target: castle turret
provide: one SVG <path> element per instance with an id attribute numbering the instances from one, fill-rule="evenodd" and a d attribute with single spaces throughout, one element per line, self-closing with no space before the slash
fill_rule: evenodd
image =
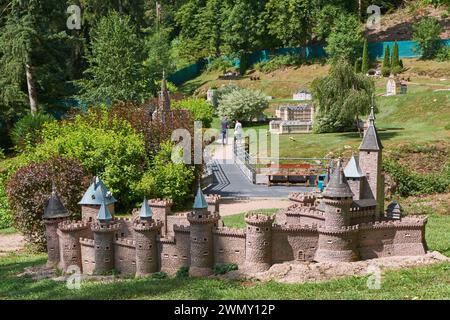
<path id="1" fill-rule="evenodd" d="M 145 197 L 139 213 L 139 218 L 135 219 L 133 226 L 134 232 L 134 237 L 136 245 L 136 277 L 145 276 L 158 271 L 158 264 L 157 235 L 162 226 L 162 222 L 153 220 L 153 213 Z"/>
<path id="2" fill-rule="evenodd" d="M 354 155 L 353 154 L 344 170 L 344 173 L 351 190 L 354 196 L 353 199 L 358 201 L 364 197 L 365 184 L 365 175 L 362 171 L 359 165 L 359 157 Z"/>
<path id="3" fill-rule="evenodd" d="M 120 228 L 120 223 L 115 223 L 104 200 L 99 210 L 97 220 L 90 226 L 94 234 L 94 248 L 95 268 L 94 273 L 98 274 L 102 274 L 113 270 L 114 266 L 114 251 L 113 244 L 114 236 Z"/>
<path id="4" fill-rule="evenodd" d="M 212 229 L 216 227 L 219 219 L 219 214 L 208 212 L 208 204 L 203 194 L 200 185 L 198 189 L 193 207 L 193 211 L 186 216 L 190 224 L 190 263 L 189 274 L 193 276 L 203 276 L 212 274 L 212 269 L 214 264 L 213 243 Z"/>
<path id="5" fill-rule="evenodd" d="M 173 204 L 172 200 L 168 199 L 152 199 L 148 202 L 152 212 L 152 216 L 155 221 L 162 221 L 161 236 L 165 237 L 168 232 L 167 225 L 167 216 L 170 214 L 172 205 Z"/>
<path id="6" fill-rule="evenodd" d="M 246 235 L 245 258 L 244 269 L 250 272 L 260 272 L 268 270 L 272 264 L 272 226 L 274 219 L 272 216 L 257 213 L 255 214 L 247 214 L 245 218 L 246 224 Z"/>
<path id="7" fill-rule="evenodd" d="M 81 205 L 82 219 L 86 221 L 94 221 L 99 211 L 103 202 L 108 208 L 108 210 L 113 216 L 114 212 L 114 204 L 117 200 L 113 196 L 100 178 L 96 176 L 78 204 Z"/>
<path id="8" fill-rule="evenodd" d="M 344 175 L 341 164 L 341 160 L 339 160 L 336 167 L 332 173 L 328 184 L 322 194 L 322 200 L 321 202 L 324 213 L 325 220 L 324 225 L 318 227 L 319 235 L 318 250 L 316 251 L 315 260 L 320 262 L 327 261 L 353 261 L 357 259 L 356 246 L 357 226 L 349 226 L 350 219 L 349 215 L 350 207 L 353 201 L 353 194 Z"/>
<path id="9" fill-rule="evenodd" d="M 64 272 L 66 272 L 70 266 L 78 266 L 82 271 L 82 262 L 81 249 L 80 238 L 88 238 L 91 232 L 89 228 L 90 223 L 85 221 L 72 221 L 66 220 L 58 224 L 58 232 L 60 251 L 60 261 L 57 267 Z"/>
<path id="10" fill-rule="evenodd" d="M 363 196 L 364 199 L 374 199 L 377 201 L 376 216 L 377 220 L 384 213 L 384 177 L 382 173 L 382 151 L 383 147 L 380 140 L 375 124 L 375 119 L 373 107 L 368 119 L 368 126 L 359 149 L 359 164 L 361 169 L 367 180 L 367 184 L 364 189 Z"/>
<path id="11" fill-rule="evenodd" d="M 64 206 L 62 202 L 57 194 L 55 185 L 53 183 L 52 188 L 52 192 L 50 197 L 47 201 L 44 208 L 43 223 L 45 224 L 46 230 L 47 249 L 48 255 L 47 266 L 52 267 L 56 267 L 60 261 L 60 250 L 58 233 L 57 232 L 59 223 L 64 221 L 68 219 L 70 215 L 68 211 Z"/>

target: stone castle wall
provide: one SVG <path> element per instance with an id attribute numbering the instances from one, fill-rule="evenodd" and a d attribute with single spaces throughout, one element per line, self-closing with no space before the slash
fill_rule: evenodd
<path id="1" fill-rule="evenodd" d="M 318 236 L 317 227 L 313 226 L 304 226 L 300 227 L 290 226 L 283 226 L 275 225 L 272 230 L 272 239 L 273 243 L 272 248 L 272 263 L 281 263 L 287 261 L 312 261 L 316 250 L 317 250 Z"/>
<path id="2" fill-rule="evenodd" d="M 179 269 L 184 266 L 190 266 L 190 231 L 189 227 L 175 226 L 175 238 L 161 238 L 159 241 L 160 270 L 169 273 L 175 273 Z"/>
<path id="3" fill-rule="evenodd" d="M 120 272 L 126 274 L 136 274 L 136 241 L 129 239 L 116 239 L 113 244 L 114 248 L 114 268 Z"/>
<path id="4" fill-rule="evenodd" d="M 214 250 L 214 263 L 217 264 L 234 263 L 240 265 L 244 263 L 245 259 L 245 243 L 246 235 L 244 231 L 235 229 L 227 228 L 218 228 L 213 230 Z"/>

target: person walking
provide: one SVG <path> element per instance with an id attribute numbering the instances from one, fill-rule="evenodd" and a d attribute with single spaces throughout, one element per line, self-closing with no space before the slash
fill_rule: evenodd
<path id="1" fill-rule="evenodd" d="M 240 120 L 236 120 L 235 124 L 234 133 L 235 136 L 237 141 L 240 143 L 242 138 L 243 131 L 242 130 L 242 124 L 238 121 Z"/>
<path id="2" fill-rule="evenodd" d="M 226 116 L 222 119 L 221 124 L 221 129 L 222 139 L 222 143 L 224 146 L 227 142 L 227 134 L 228 126 L 229 126 L 227 117 Z"/>

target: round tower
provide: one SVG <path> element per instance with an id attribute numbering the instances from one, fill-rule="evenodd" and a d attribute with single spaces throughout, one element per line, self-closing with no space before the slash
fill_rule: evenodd
<path id="1" fill-rule="evenodd" d="M 58 267 L 65 273 L 70 266 L 75 265 L 82 269 L 82 261 L 81 252 L 80 237 L 86 237 L 89 232 L 89 223 L 81 221 L 72 221 L 66 220 L 58 224 L 58 230 L 60 253 L 60 261 Z"/>
<path id="2" fill-rule="evenodd" d="M 357 227 L 350 225 L 350 219 L 349 215 L 350 207 L 353 201 L 353 194 L 348 184 L 343 172 L 341 160 L 339 160 L 331 176 L 328 184 L 322 194 L 321 204 L 324 212 L 325 221 L 323 225 L 318 228 L 319 234 L 318 250 L 316 251 L 315 260 L 320 262 L 325 261 L 352 261 L 357 260 L 356 243 L 357 231 Z"/>
<path id="3" fill-rule="evenodd" d="M 164 224 L 160 221 L 156 221 L 152 219 L 153 214 L 151 208 L 149 207 L 147 199 L 145 198 L 139 213 L 139 218 L 136 219 L 133 224 L 134 233 L 134 237 L 136 245 L 136 277 L 145 276 L 158 271 L 158 250 L 156 241 L 158 233 Z"/>
<path id="4" fill-rule="evenodd" d="M 208 204 L 199 186 L 192 212 L 187 215 L 187 218 L 190 224 L 190 263 L 189 274 L 192 276 L 206 276 L 212 274 L 212 269 L 214 265 L 213 242 L 213 237 L 212 232 L 213 228 L 217 226 L 217 222 L 219 219 L 219 214 L 208 212 Z"/>
<path id="5" fill-rule="evenodd" d="M 48 255 L 47 266 L 52 267 L 56 267 L 60 261 L 60 250 L 58 233 L 57 232 L 59 223 L 64 221 L 68 219 L 70 215 L 68 211 L 64 206 L 62 202 L 57 194 L 55 185 L 53 183 L 52 188 L 52 192 L 50 198 L 46 202 L 44 209 L 43 222 L 45 224 L 46 230 L 47 249 Z"/>
<path id="6" fill-rule="evenodd" d="M 95 267 L 94 274 L 102 274 L 113 270 L 114 266 L 114 251 L 113 244 L 114 236 L 120 228 L 120 224 L 114 222 L 106 204 L 103 202 L 98 213 L 97 221 L 90 226 L 94 234 L 94 249 Z"/>
<path id="7" fill-rule="evenodd" d="M 250 272 L 260 272 L 268 270 L 272 264 L 272 226 L 274 219 L 274 217 L 263 214 L 256 213 L 254 214 L 247 214 L 245 218 L 246 224 L 246 237 L 245 260 L 244 268 Z"/>

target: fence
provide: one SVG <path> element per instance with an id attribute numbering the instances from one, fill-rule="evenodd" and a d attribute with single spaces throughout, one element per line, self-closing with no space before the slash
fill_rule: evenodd
<path id="1" fill-rule="evenodd" d="M 280 48 L 272 50 L 262 50 L 251 53 L 248 57 L 248 64 L 251 65 L 258 62 L 269 61 L 271 57 L 279 55 L 294 54 L 299 54 L 303 51 L 305 51 L 307 59 L 320 58 L 326 57 L 325 47 L 322 45 L 315 45 L 304 48 L 296 47 Z M 173 82 L 176 86 L 194 78 L 201 73 L 208 60 L 206 59 L 202 59 L 195 63 L 177 71 L 169 77 L 169 81 Z M 421 52 L 418 48 L 417 42 L 413 41 L 397 41 L 399 49 L 399 58 L 417 58 L 421 56 Z M 384 56 L 384 50 L 389 45 L 391 52 L 395 42 L 389 41 L 391 42 L 372 42 L 368 44 L 369 56 L 372 59 L 382 59 Z M 240 64 L 240 60 L 236 58 L 232 60 L 234 67 L 239 68 Z M 442 45 L 446 46 L 450 46 L 450 39 L 441 40 Z"/>

